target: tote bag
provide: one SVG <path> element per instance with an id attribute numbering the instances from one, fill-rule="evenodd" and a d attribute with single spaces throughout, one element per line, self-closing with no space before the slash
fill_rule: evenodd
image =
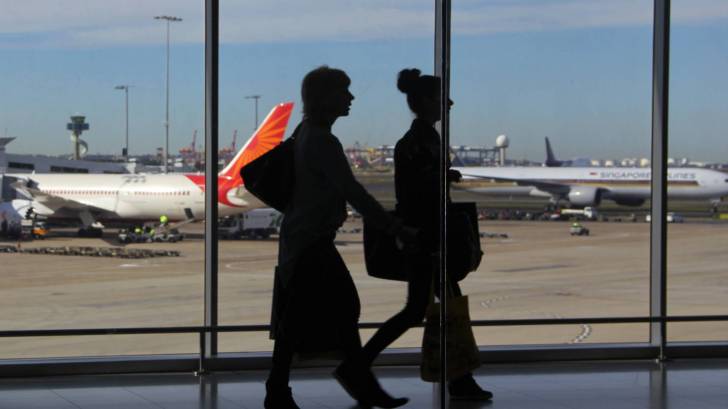
<path id="1" fill-rule="evenodd" d="M 378 278 L 399 281 L 408 281 L 404 269 L 404 253 L 396 246 L 396 239 L 394 235 L 388 233 L 385 229 L 374 226 L 365 219 L 363 229 L 363 239 L 364 245 L 365 265 L 368 275 Z M 396 216 L 396 212 L 392 211 L 390 213 Z"/>
<path id="2" fill-rule="evenodd" d="M 446 308 L 446 349 L 447 362 L 446 379 L 451 380 L 459 378 L 471 372 L 480 366 L 479 351 L 472 330 L 469 313 L 468 296 L 448 296 Z M 440 303 L 431 302 L 426 313 L 426 321 L 422 346 L 422 358 L 420 370 L 422 380 L 430 382 L 439 382 L 441 369 L 440 354 L 440 330 L 439 325 Z"/>
<path id="3" fill-rule="evenodd" d="M 292 197 L 295 180 L 294 157 L 294 148 L 295 138 L 301 125 L 299 125 L 290 137 L 274 148 L 244 166 L 241 170 L 241 175 L 246 190 L 267 205 L 283 213 Z"/>
<path id="4" fill-rule="evenodd" d="M 450 277 L 454 282 L 458 282 L 465 278 L 470 272 L 474 271 L 479 267 L 483 254 L 478 226 L 476 206 L 474 202 L 459 202 L 449 204 L 448 217 L 448 259 L 447 264 Z M 373 226 L 364 219 L 363 236 L 366 269 L 368 274 L 373 277 L 398 281 L 407 281 L 404 266 L 404 253 L 396 247 L 395 237 L 382 228 Z M 396 212 L 389 212 L 396 216 Z"/>

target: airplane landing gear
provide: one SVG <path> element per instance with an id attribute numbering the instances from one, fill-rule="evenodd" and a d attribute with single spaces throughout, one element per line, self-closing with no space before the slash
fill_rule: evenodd
<path id="1" fill-rule="evenodd" d="M 550 202 L 544 207 L 544 211 L 549 213 L 558 212 L 561 210 L 561 206 L 560 202 L 556 201 L 558 202 Z"/>
<path id="2" fill-rule="evenodd" d="M 711 217 L 716 217 L 719 213 L 720 209 L 719 208 L 719 203 L 713 202 L 710 211 Z"/>

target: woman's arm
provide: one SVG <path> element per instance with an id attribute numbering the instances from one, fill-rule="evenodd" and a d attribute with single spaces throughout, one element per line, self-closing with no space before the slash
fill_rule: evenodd
<path id="1" fill-rule="evenodd" d="M 307 162 L 318 172 L 324 176 L 351 205 L 369 221 L 380 227 L 385 227 L 392 231 L 398 230 L 401 223 L 387 212 L 383 208 L 366 190 L 356 179 L 347 160 L 341 143 L 332 135 L 322 135 L 312 144 L 308 144 L 304 153 L 306 157 L 311 158 Z"/>

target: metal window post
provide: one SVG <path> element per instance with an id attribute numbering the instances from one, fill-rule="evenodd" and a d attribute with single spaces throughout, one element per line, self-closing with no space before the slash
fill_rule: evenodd
<path id="1" fill-rule="evenodd" d="M 170 83 L 169 79 L 170 67 L 170 21 L 168 18 L 166 21 L 166 72 L 165 79 L 166 77 L 165 98 L 165 145 L 163 157 L 164 165 L 163 164 L 164 173 L 168 174 L 169 136 L 169 95 Z"/>
<path id="2" fill-rule="evenodd" d="M 169 140 L 169 96 L 170 80 L 169 76 L 170 72 L 170 23 L 182 21 L 179 17 L 164 15 L 153 17 L 157 20 L 164 20 L 166 24 L 166 88 L 165 95 L 166 93 L 165 116 L 165 145 L 163 155 L 163 170 L 165 174 L 168 173 L 168 162 Z"/>
<path id="3" fill-rule="evenodd" d="M 205 305 L 204 320 L 205 326 L 216 327 L 218 323 L 218 239 L 217 229 L 218 209 L 218 182 L 217 178 L 218 150 L 218 122 L 219 118 L 218 103 L 219 23 L 219 0 L 205 0 L 205 185 L 205 248 L 204 301 Z M 213 331 L 205 334 L 205 350 L 200 352 L 208 359 L 217 353 L 217 333 Z"/>
<path id="4" fill-rule="evenodd" d="M 258 128 L 258 104 L 259 100 L 262 96 L 257 94 L 255 95 L 250 95 L 243 97 L 246 99 L 253 99 L 254 101 L 254 115 L 255 113 L 254 119 L 255 121 L 253 131 L 255 132 Z"/>
<path id="5" fill-rule="evenodd" d="M 650 266 L 650 316 L 663 319 L 667 316 L 667 266 L 666 262 L 667 236 L 666 214 L 667 210 L 667 182 L 669 82 L 670 14 L 670 0 L 654 0 L 653 77 L 652 114 L 651 227 Z M 650 323 L 650 344 L 659 348 L 659 360 L 666 360 L 667 323 L 663 320 Z"/>
<path id="6" fill-rule="evenodd" d="M 441 78 L 441 119 L 439 129 L 441 137 L 440 166 L 440 177 L 439 181 L 440 191 L 439 203 L 440 213 L 440 232 L 439 243 L 440 257 L 439 261 L 440 335 L 440 408 L 447 408 L 446 391 L 444 387 L 447 382 L 446 372 L 447 366 L 447 318 L 446 314 L 447 308 L 447 238 L 447 165 L 449 157 L 449 123 L 450 49 L 451 15 L 451 0 L 436 0 L 435 23 L 435 75 Z"/>
<path id="7" fill-rule="evenodd" d="M 124 87 L 125 95 L 125 141 L 124 158 L 128 163 L 129 155 L 129 87 L 128 85 Z"/>
<path id="8" fill-rule="evenodd" d="M 125 143 L 124 147 L 122 151 L 123 155 L 125 161 L 128 162 L 129 156 L 129 88 L 133 86 L 127 84 L 114 86 L 114 89 L 119 90 L 123 90 L 125 93 Z"/>

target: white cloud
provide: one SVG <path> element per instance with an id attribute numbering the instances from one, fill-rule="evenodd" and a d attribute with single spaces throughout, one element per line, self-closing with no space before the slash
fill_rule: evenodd
<path id="1" fill-rule="evenodd" d="M 465 1 L 466 7 L 462 10 L 454 9 L 453 14 L 453 25 L 455 33 L 464 34 L 477 34 L 503 32 L 517 32 L 612 27 L 629 26 L 646 26 L 652 24 L 653 14 L 652 0 L 612 0 L 608 1 L 576 0 L 529 0 L 527 1 L 493 1 L 487 2 Z M 672 11 L 673 24 L 691 24 L 728 18 L 728 0 L 685 0 L 680 3 L 673 2 Z"/>
<path id="2" fill-rule="evenodd" d="M 155 15 L 170 14 L 184 18 L 183 22 L 174 24 L 173 37 L 176 43 L 202 43 L 204 39 L 204 0 L 0 0 L 0 41 L 7 45 L 22 40 L 25 45 L 45 45 L 73 47 L 154 44 L 164 41 L 162 22 L 152 20 Z M 223 0 L 221 6 L 221 41 L 229 43 L 336 40 L 356 40 L 423 37 L 432 36 L 434 19 L 433 2 L 420 0 L 266 0 Z M 465 35 L 489 33 L 574 29 L 599 27 L 650 25 L 652 17 L 652 0 L 493 0 L 487 1 L 461 0 L 454 3 L 453 20 L 455 33 Z M 728 0 L 685 0 L 681 3 L 673 4 L 674 22 L 690 24 L 728 18 Z"/>

